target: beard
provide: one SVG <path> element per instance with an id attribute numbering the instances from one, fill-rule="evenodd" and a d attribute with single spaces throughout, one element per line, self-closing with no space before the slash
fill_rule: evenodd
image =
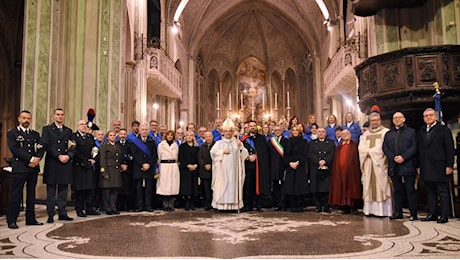
<path id="1" fill-rule="evenodd" d="M 27 129 L 29 127 L 30 123 L 28 122 L 24 122 L 20 124 L 22 125 L 21 126 Z"/>

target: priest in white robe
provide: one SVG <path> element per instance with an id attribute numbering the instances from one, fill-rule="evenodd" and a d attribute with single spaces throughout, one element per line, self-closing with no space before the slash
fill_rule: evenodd
<path id="1" fill-rule="evenodd" d="M 222 125 L 223 131 L 223 139 L 216 142 L 210 151 L 212 162 L 212 170 L 213 174 L 212 179 L 212 186 L 213 192 L 212 207 L 219 210 L 240 210 L 243 206 L 243 186 L 245 175 L 244 161 L 249 155 L 247 150 L 238 139 L 234 138 L 235 129 L 234 122 L 230 119 L 226 119 Z"/>
<path id="2" fill-rule="evenodd" d="M 391 184 L 388 175 L 388 168 L 387 159 L 382 149 L 384 138 L 389 129 L 381 125 L 381 121 L 380 114 L 376 112 L 372 112 L 369 117 L 370 121 L 370 128 L 360 137 L 359 148 L 360 165 L 362 173 L 363 195 L 364 204 L 363 211 L 364 215 L 385 216 L 392 216 Z"/>

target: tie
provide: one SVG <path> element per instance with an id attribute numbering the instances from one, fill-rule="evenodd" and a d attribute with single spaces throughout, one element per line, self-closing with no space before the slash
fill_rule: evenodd
<path id="1" fill-rule="evenodd" d="M 29 135 L 29 130 L 27 128 L 25 131 L 26 136 L 27 135 Z"/>
<path id="2" fill-rule="evenodd" d="M 146 141 L 145 137 L 144 139 L 143 137 L 142 142 L 145 143 Z"/>
<path id="3" fill-rule="evenodd" d="M 82 135 L 83 140 L 85 140 L 85 138 L 86 140 L 85 135 L 82 134 L 81 137 Z"/>

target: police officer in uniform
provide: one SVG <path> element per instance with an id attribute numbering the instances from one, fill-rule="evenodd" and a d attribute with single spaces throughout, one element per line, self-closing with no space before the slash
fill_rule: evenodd
<path id="1" fill-rule="evenodd" d="M 86 215 L 100 215 L 94 209 L 95 177 L 95 169 L 96 157 L 99 149 L 95 145 L 94 137 L 88 133 L 87 121 L 81 119 L 77 124 L 77 130 L 73 135 L 73 139 L 76 144 L 75 153 L 73 160 L 73 177 L 72 188 L 75 192 L 76 212 L 78 217 L 86 217 Z"/>
<path id="2" fill-rule="evenodd" d="M 42 146 L 39 133 L 29 128 L 32 117 L 31 112 L 24 110 L 18 114 L 18 127 L 7 131 L 7 141 L 9 148 L 13 155 L 12 168 L 12 184 L 9 197 L 6 219 L 7 219 L 8 228 L 15 229 L 19 228 L 16 223 L 20 210 L 20 203 L 23 196 L 23 192 L 24 184 L 27 183 L 26 216 L 26 225 L 43 225 L 43 223 L 37 221 L 34 210 L 35 204 L 35 191 L 39 169 L 39 163 L 44 154 L 44 150 Z"/>
<path id="3" fill-rule="evenodd" d="M 72 165 L 71 160 L 75 152 L 75 144 L 72 140 L 72 130 L 63 124 L 64 118 L 64 110 L 59 108 L 54 111 L 53 119 L 55 121 L 49 125 L 44 126 L 42 132 L 42 141 L 46 151 L 45 166 L 43 180 L 47 187 L 47 203 L 48 223 L 53 223 L 54 219 L 56 199 L 56 192 L 58 196 L 57 202 L 58 206 L 59 220 L 74 220 L 68 216 L 66 208 L 67 204 L 68 185 L 72 183 Z"/>

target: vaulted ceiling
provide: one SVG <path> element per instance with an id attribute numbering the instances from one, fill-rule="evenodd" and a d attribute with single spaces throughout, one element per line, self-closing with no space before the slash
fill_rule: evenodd
<path id="1" fill-rule="evenodd" d="M 202 0 L 200 1 L 189 1 L 183 13 L 180 21 L 182 30 L 181 39 L 188 53 L 194 56 L 200 55 L 204 63 L 208 67 L 218 68 L 224 66 L 223 70 L 234 70 L 242 59 L 251 56 L 256 57 L 269 66 L 280 62 L 294 67 L 307 52 L 316 55 L 321 52 L 327 32 L 326 27 L 323 23 L 324 19 L 320 9 L 314 0 L 291 0 L 287 1 L 273 0 Z M 337 1 L 325 1 L 332 18 L 337 16 Z M 174 9 L 174 2 L 169 6 Z"/>

